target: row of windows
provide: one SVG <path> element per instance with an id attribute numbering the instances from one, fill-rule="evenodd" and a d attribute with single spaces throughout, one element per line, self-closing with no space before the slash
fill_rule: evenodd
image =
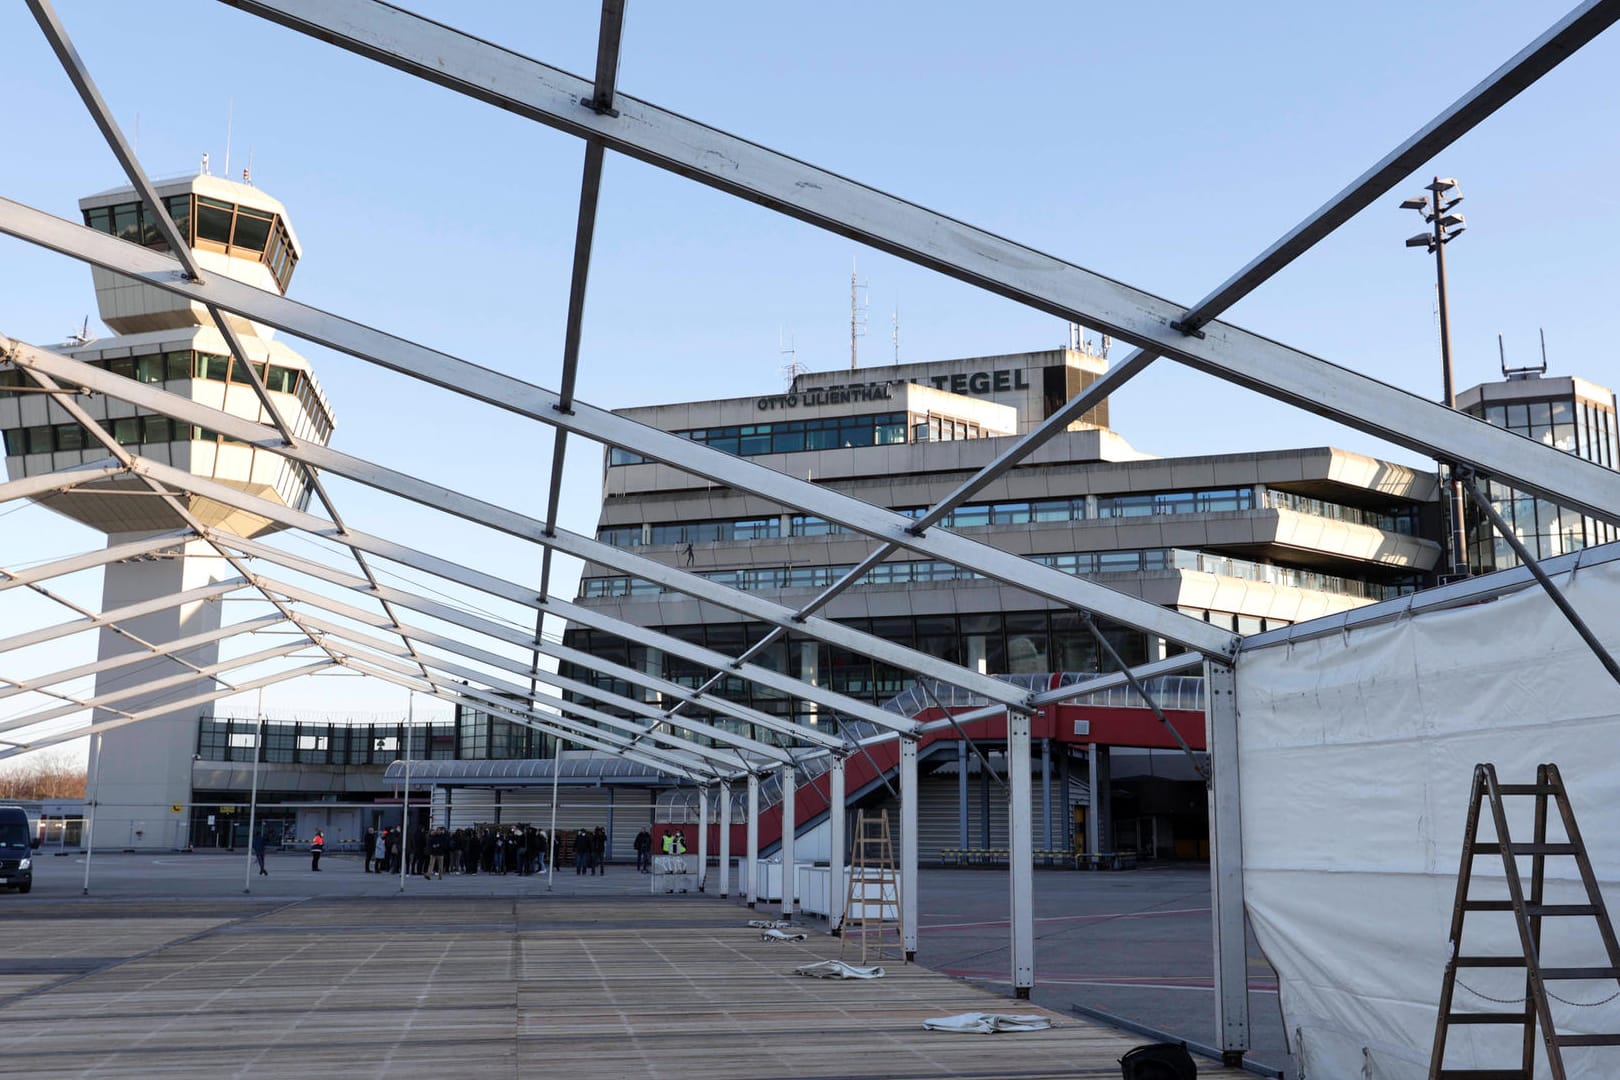
<path id="1" fill-rule="evenodd" d="M 1585 516 L 1578 510 L 1527 494 L 1495 481 L 1485 480 L 1482 485 L 1482 492 L 1505 521 L 1517 539 L 1539 560 L 1566 554 L 1620 538 L 1620 531 L 1613 525 Z M 1497 534 L 1492 524 L 1471 503 L 1466 506 L 1470 566 L 1477 571 L 1501 570 L 1519 565 L 1519 561 L 1509 542 Z"/>
<path id="2" fill-rule="evenodd" d="M 1377 600 L 1388 599 L 1416 589 L 1418 582 L 1410 577 L 1391 583 L 1371 582 L 1182 549 L 1154 548 L 1036 555 L 1029 560 L 1076 576 L 1190 570 L 1255 581 Z M 701 577 L 742 591 L 765 592 L 797 588 L 825 588 L 840 580 L 854 568 L 850 565 L 753 567 L 702 572 Z M 860 586 L 886 586 L 979 580 L 982 575 L 948 562 L 936 560 L 909 560 L 878 564 L 861 581 Z M 590 599 L 657 595 L 666 590 L 657 583 L 629 576 L 587 577 L 580 582 L 580 597 Z"/>
<path id="3" fill-rule="evenodd" d="M 1577 449 L 1574 409 L 1571 400 L 1551 400 L 1486 406 L 1484 417 L 1489 423 L 1566 452 L 1574 453 Z"/>
<path id="4" fill-rule="evenodd" d="M 927 418 L 916 422 L 912 425 L 913 441 L 917 443 L 965 440 L 983 438 L 992 433 L 986 431 L 977 422 L 929 414 Z"/>
<path id="5" fill-rule="evenodd" d="M 270 268 L 284 294 L 297 260 L 288 231 L 279 215 L 187 192 L 163 198 L 165 208 L 188 245 L 205 250 L 214 250 L 228 255 L 256 258 Z M 155 217 L 140 201 L 84 210 L 85 225 L 143 246 L 168 249 Z"/>
<path id="6" fill-rule="evenodd" d="M 906 443 L 908 417 L 903 413 L 883 413 L 807 419 L 748 425 L 737 425 L 676 431 L 672 434 L 739 456 L 753 456 L 766 454 Z M 628 450 L 609 448 L 608 465 L 613 466 L 645 463 L 649 460 Z"/>
<path id="7" fill-rule="evenodd" d="M 129 446 L 162 444 L 180 441 L 207 441 L 234 442 L 238 441 L 207 429 L 159 415 L 142 415 L 105 421 L 103 425 L 120 445 Z M 4 430 L 3 434 L 6 456 L 100 449 L 103 445 L 78 423 L 69 423 Z"/>
<path id="8" fill-rule="evenodd" d="M 259 760 L 266 763 L 353 765 L 388 764 L 403 756 L 414 759 L 485 760 L 521 759 L 550 756 L 554 740 L 538 730 L 465 706 L 458 706 L 455 723 L 406 725 L 398 724 L 345 725 L 325 723 L 265 722 Z M 259 724 L 254 720 L 204 718 L 199 721 L 196 754 L 206 761 L 252 762 Z"/>
<path id="9" fill-rule="evenodd" d="M 598 531 L 597 540 L 615 547 L 632 547 L 649 544 L 742 541 L 780 538 L 780 519 L 768 517 L 688 523 L 650 525 L 645 533 L 641 525 L 606 527 Z M 1156 515 L 1244 511 L 1254 507 L 1254 489 L 1248 487 L 1135 495 L 1098 496 L 1095 511 L 1097 519 L 1124 519 Z M 945 528 L 956 529 L 1087 520 L 1088 498 L 1080 496 L 1071 498 L 1007 501 L 965 504 L 949 514 L 942 523 Z M 1417 510 L 1401 508 L 1380 511 L 1351 507 L 1285 492 L 1268 491 L 1268 506 L 1367 525 L 1408 535 L 1418 535 Z M 812 515 L 796 514 L 789 517 L 789 535 L 794 537 L 846 534 L 852 530 Z M 925 515 L 926 508 L 901 508 L 897 512 L 916 519 Z"/>
<path id="10" fill-rule="evenodd" d="M 245 371 L 228 356 L 187 349 L 87 361 L 90 365 L 145 383 L 166 385 L 171 382 L 198 379 L 246 385 L 250 381 Z M 320 441 L 327 442 L 332 430 L 332 423 L 307 374 L 301 370 L 268 363 L 258 363 L 253 366 L 269 391 L 294 394 L 305 408 Z M 23 372 L 13 368 L 0 371 L 0 398 L 15 395 L 12 388 L 30 385 Z"/>

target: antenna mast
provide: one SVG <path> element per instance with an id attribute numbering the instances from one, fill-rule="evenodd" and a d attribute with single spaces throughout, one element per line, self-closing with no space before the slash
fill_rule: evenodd
<path id="1" fill-rule="evenodd" d="M 850 296 L 851 308 L 850 333 L 851 371 L 858 369 L 858 352 L 857 339 L 865 334 L 867 325 L 867 309 L 869 305 L 869 295 L 863 295 L 863 291 L 867 289 L 867 284 L 859 281 L 855 260 L 852 260 L 851 291 Z"/>
<path id="2" fill-rule="evenodd" d="M 779 354 L 787 356 L 789 360 L 782 366 L 782 372 L 787 381 L 787 388 L 790 392 L 794 390 L 799 377 L 806 372 L 807 368 L 798 361 L 794 336 L 787 335 L 784 342 L 784 332 L 779 327 Z"/>
<path id="3" fill-rule="evenodd" d="M 893 321 L 892 334 L 894 357 L 894 365 L 900 364 L 900 338 L 898 306 L 895 306 L 893 313 Z"/>

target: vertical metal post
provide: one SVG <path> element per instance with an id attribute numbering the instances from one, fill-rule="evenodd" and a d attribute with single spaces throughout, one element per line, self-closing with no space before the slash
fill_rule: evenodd
<path id="1" fill-rule="evenodd" d="M 244 881 L 244 893 L 251 893 L 251 884 L 253 865 L 256 859 L 255 852 L 256 806 L 257 780 L 259 772 L 259 759 L 261 755 L 262 735 L 264 716 L 262 709 L 262 688 L 260 688 L 258 715 L 256 726 L 250 800 L 250 818 L 247 859 Z"/>
<path id="2" fill-rule="evenodd" d="M 1043 821 L 1043 848 L 1050 852 L 1054 847 L 1053 838 L 1052 793 L 1052 773 L 1051 738 L 1043 738 L 1041 745 L 1041 770 Z"/>
<path id="3" fill-rule="evenodd" d="M 93 855 L 94 823 L 102 746 L 102 733 L 96 733 L 92 758 L 92 767 L 88 787 L 88 802 L 84 827 L 86 855 L 84 867 L 82 894 L 89 895 L 90 869 Z"/>
<path id="4" fill-rule="evenodd" d="M 560 756 L 563 744 L 560 738 L 553 742 L 554 752 L 552 760 L 553 779 L 551 797 L 550 831 L 548 835 L 547 890 L 551 892 L 554 882 L 555 864 L 558 845 L 557 836 L 558 786 L 560 771 Z"/>
<path id="5" fill-rule="evenodd" d="M 731 885 L 731 826 L 733 815 L 731 785 L 723 780 L 719 785 L 719 819 L 718 838 L 720 879 L 721 883 L 720 894 L 722 899 L 728 898 Z"/>
<path id="6" fill-rule="evenodd" d="M 965 849 L 971 847 L 969 819 L 969 780 L 970 762 L 967 741 L 961 739 L 958 743 L 958 767 L 959 771 L 958 788 L 959 805 L 958 810 L 958 847 Z"/>
<path id="7" fill-rule="evenodd" d="M 846 791 L 845 758 L 842 754 L 834 754 L 829 778 L 829 897 L 828 910 L 829 930 L 835 934 L 839 933 L 844 915 L 847 890 L 845 883 L 845 861 Z"/>
<path id="8" fill-rule="evenodd" d="M 744 891 L 749 909 L 755 908 L 757 903 L 758 822 L 759 804 L 758 775 L 751 772 L 747 778 L 746 862 L 747 883 Z"/>
<path id="9" fill-rule="evenodd" d="M 902 737 L 900 741 L 901 863 L 899 878 L 903 948 L 907 962 L 915 960 L 918 948 L 918 930 L 917 926 L 919 861 L 917 744 L 915 739 Z"/>
<path id="10" fill-rule="evenodd" d="M 782 915 L 784 919 L 792 919 L 796 890 L 795 854 L 796 824 L 796 778 L 794 765 L 788 764 L 781 767 L 779 781 L 781 789 L 781 828 L 780 855 L 782 871 Z"/>
<path id="11" fill-rule="evenodd" d="M 992 767 L 986 758 L 980 762 L 982 771 L 980 786 L 981 806 L 981 831 L 980 846 L 987 849 L 994 847 L 992 832 L 991 795 Z"/>
<path id="12" fill-rule="evenodd" d="M 414 691 L 409 691 L 408 709 L 404 741 L 404 778 L 400 848 L 401 858 L 399 891 L 404 892 L 406 872 L 409 859 L 409 841 L 410 837 L 409 818 L 410 783 L 410 757 L 414 725 Z"/>
<path id="13" fill-rule="evenodd" d="M 699 827 L 697 851 L 697 892 L 704 892 L 707 880 L 709 817 L 709 791 L 707 785 L 699 785 Z"/>
<path id="14" fill-rule="evenodd" d="M 1030 732 L 1031 718 L 1029 713 L 1008 711 L 1007 722 L 1007 767 L 1010 790 L 1009 815 L 1010 926 L 1014 995 L 1020 999 L 1028 999 L 1034 982 L 1032 801 Z"/>
<path id="15" fill-rule="evenodd" d="M 1109 747 L 1092 744 L 1088 754 L 1090 800 L 1087 816 L 1087 850 L 1090 855 L 1113 851 L 1116 845 L 1113 831 L 1111 797 L 1111 763 Z"/>
<path id="16" fill-rule="evenodd" d="M 1237 717 L 1234 669 L 1229 665 L 1205 661 L 1206 738 L 1212 769 L 1209 792 L 1211 898 L 1213 918 L 1216 1034 L 1224 1065 L 1238 1068 L 1250 1044 L 1247 981 L 1246 935 L 1242 860 Z"/>

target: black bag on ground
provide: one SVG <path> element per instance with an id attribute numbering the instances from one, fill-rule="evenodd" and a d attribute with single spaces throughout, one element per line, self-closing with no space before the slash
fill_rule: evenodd
<path id="1" fill-rule="evenodd" d="M 1197 1070 L 1192 1058 L 1182 1043 L 1158 1043 L 1140 1046 L 1132 1049 L 1119 1059 L 1124 1080 L 1195 1080 Z"/>

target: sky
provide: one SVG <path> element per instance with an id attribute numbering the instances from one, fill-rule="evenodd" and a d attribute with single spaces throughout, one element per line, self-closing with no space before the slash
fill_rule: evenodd
<path id="1" fill-rule="evenodd" d="M 1566 6 L 1533 0 L 1462 5 L 1443 29 L 1412 5 L 1371 0 L 1353 5 L 1278 3 L 629 4 L 618 89 L 1182 304 L 1196 301 L 1551 25 Z M 181 0 L 155 8 L 103 0 L 63 0 L 58 12 L 150 176 L 190 173 L 207 152 L 214 174 L 251 180 L 285 204 L 305 248 L 289 296 L 549 388 L 558 384 L 583 145 L 577 140 L 215 3 Z M 1612 28 L 1226 314 L 1227 321 L 1414 392 L 1438 398 L 1441 384 L 1432 257 L 1402 245 L 1423 223 L 1398 203 L 1437 175 L 1459 178 L 1469 228 L 1446 252 L 1457 386 L 1499 378 L 1498 333 L 1514 366 L 1537 362 L 1544 329 L 1551 372 L 1620 384 L 1604 297 L 1620 284 L 1617 97 L 1620 33 Z M 786 343 L 811 371 L 847 366 L 852 265 L 870 302 L 860 361 L 877 376 L 896 357 L 909 362 L 1060 347 L 1068 335 L 1062 321 L 611 153 L 605 171 L 582 339 L 578 397 L 603 408 L 770 393 L 782 386 Z M 553 433 L 284 335 L 312 361 L 337 417 L 335 448 L 543 517 Z M 1 195 L 73 219 L 78 197 L 123 183 L 119 168 L 24 7 L 0 7 Z M 1421 466 L 1413 454 L 1162 360 L 1111 400 L 1112 425 L 1140 450 L 1168 456 L 1333 445 Z M 573 73 L 593 72 L 599 8 L 592 3 L 416 3 L 404 6 Z M 61 341 L 96 312 L 88 270 L 67 258 L 0 236 L 0 332 L 42 345 Z M 329 484 L 350 525 L 537 583 L 539 555 L 525 546 L 340 480 Z M 36 506 L 0 506 L 0 567 L 11 569 L 102 546 L 102 537 Z M 265 712 L 403 714 L 406 692 L 366 680 L 318 677 L 267 689 Z M 560 514 L 562 526 L 590 534 L 600 505 L 601 453 L 573 439 Z M 0 596 L 0 635 L 62 618 L 62 609 L 14 590 Z M 92 636 L 49 653 L 0 659 L 36 673 L 93 658 Z M 98 607 L 99 575 L 79 575 L 62 590 Z M 0 703 L 0 721 L 27 710 L 17 697 Z M 570 596 L 573 569 L 563 569 L 553 587 Z"/>

